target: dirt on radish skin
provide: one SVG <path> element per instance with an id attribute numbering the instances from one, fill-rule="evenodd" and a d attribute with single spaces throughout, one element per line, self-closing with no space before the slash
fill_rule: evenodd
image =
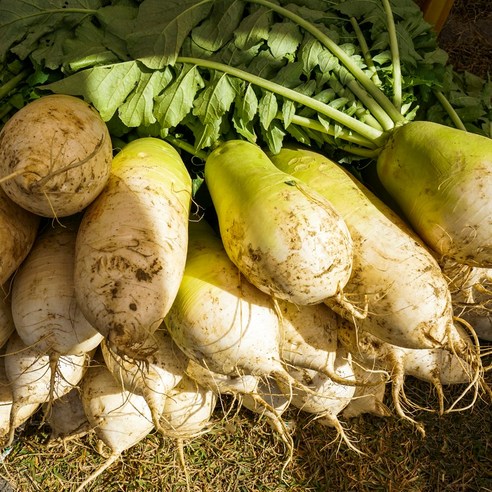
<path id="1" fill-rule="evenodd" d="M 103 337 L 86 319 L 79 308 L 75 299 L 74 274 L 75 245 L 79 219 L 71 219 L 62 219 L 62 222 L 46 228 L 39 234 L 29 254 L 17 271 L 12 286 L 12 315 L 17 332 L 27 346 L 32 346 L 41 352 L 53 355 L 83 354 L 89 352 L 98 346 Z"/>
<path id="2" fill-rule="evenodd" d="M 335 295 L 341 291 L 350 277 L 352 265 L 352 240 L 343 220 L 329 201 L 300 181 L 275 167 L 266 154 L 256 145 L 242 140 L 230 140 L 215 148 L 209 155 L 205 163 L 205 178 L 218 218 L 221 238 L 228 256 L 248 280 L 260 290 L 276 298 L 302 305 L 315 304 Z"/>
<path id="3" fill-rule="evenodd" d="M 190 176 L 178 152 L 168 142 L 155 138 L 140 138 L 126 145 L 114 158 L 110 179 L 107 186 L 95 201 L 86 209 L 77 235 L 74 279 L 76 296 L 80 308 L 90 323 L 106 337 L 109 342 L 130 358 L 140 359 L 139 349 L 147 338 L 159 328 L 173 301 L 180 283 L 185 265 L 188 236 L 188 223 L 192 192 Z"/>
<path id="4" fill-rule="evenodd" d="M 114 463 L 124 451 L 132 447 L 148 435 L 154 428 L 150 409 L 143 397 L 122 389 L 121 384 L 104 365 L 94 365 L 89 368 L 81 384 L 81 397 L 84 410 L 91 427 L 96 433 L 99 438 L 109 449 L 110 453 L 105 462 L 83 481 L 75 491 L 80 492 L 90 483 Z"/>
<path id="5" fill-rule="evenodd" d="M 31 102 L 18 111 L 9 119 L 0 132 L 0 183 L 3 189 L 12 200 L 25 209 L 42 216 L 51 217 L 64 217 L 80 212 L 92 202 L 104 187 L 109 176 L 112 158 L 112 144 L 107 126 L 100 116 L 91 106 L 81 99 L 66 95 L 47 95 Z"/>
<path id="6" fill-rule="evenodd" d="M 15 423 L 18 419 L 18 414 L 28 405 L 39 405 L 45 403 L 50 403 L 54 400 L 68 393 L 71 389 L 79 384 L 86 370 L 89 357 L 87 354 L 61 356 L 56 358 L 56 366 L 50 356 L 31 347 L 27 347 L 15 331 L 9 339 L 5 347 L 4 359 L 6 376 L 11 388 L 13 396 L 13 402 L 10 417 L 10 427 L 6 445 L 10 445 L 13 441 L 15 429 Z"/>
<path id="7" fill-rule="evenodd" d="M 0 285 L 4 285 L 26 257 L 34 242 L 37 234 L 40 221 L 40 217 L 24 209 L 11 200 L 0 187 Z"/>

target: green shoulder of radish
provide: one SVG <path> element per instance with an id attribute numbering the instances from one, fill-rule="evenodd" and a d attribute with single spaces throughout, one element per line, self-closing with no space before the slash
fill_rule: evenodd
<path id="1" fill-rule="evenodd" d="M 205 165 L 205 178 L 218 218 L 221 237 L 228 256 L 251 283 L 267 294 L 298 304 L 314 304 L 339 293 L 349 279 L 352 266 L 352 240 L 343 220 L 329 201 L 299 180 L 276 168 L 266 154 L 257 145 L 244 141 L 232 140 L 220 145 L 208 155 Z"/>
<path id="2" fill-rule="evenodd" d="M 99 114 L 86 102 L 73 96 L 57 94 L 44 96 L 26 105 L 10 118 L 0 132 L 0 183 L 3 189 L 12 200 L 24 208 L 41 216 L 54 217 L 68 216 L 81 211 L 93 201 L 105 185 L 110 173 L 112 154 L 112 145 L 108 128 Z"/>
<path id="3" fill-rule="evenodd" d="M 100 195 L 85 211 L 76 241 L 75 273 L 75 290 L 78 303 L 86 318 L 118 349 L 130 357 L 139 358 L 139 348 L 151 334 L 159 328 L 176 295 L 184 271 L 188 238 L 188 221 L 192 195 L 191 178 L 178 152 L 168 143 L 156 138 L 143 138 L 132 141 L 115 156 L 108 184 Z"/>
<path id="4" fill-rule="evenodd" d="M 392 132 L 377 159 L 377 172 L 382 184 L 397 203 L 407 219 L 422 238 L 435 252 L 445 258 L 450 258 L 458 262 L 479 267 L 492 267 L 492 139 L 487 137 L 430 122 L 415 121 L 406 124 Z"/>

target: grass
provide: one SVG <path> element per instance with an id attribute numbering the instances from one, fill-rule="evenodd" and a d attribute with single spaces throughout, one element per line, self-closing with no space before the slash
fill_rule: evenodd
<path id="1" fill-rule="evenodd" d="M 411 424 L 396 417 L 379 417 L 366 414 L 344 422 L 345 427 L 363 454 L 353 452 L 337 439 L 335 431 L 316 422 L 307 414 L 291 409 L 285 417 L 294 428 L 295 449 L 293 461 L 281 475 L 286 454 L 284 445 L 264 420 L 244 409 L 238 410 L 229 397 L 224 397 L 213 415 L 213 425 L 210 432 L 185 443 L 184 452 L 192 492 L 321 492 L 325 491 L 390 492 L 492 492 L 492 415 L 490 403 L 479 399 L 471 410 L 440 416 L 433 412 L 419 411 L 412 416 L 425 425 L 426 436 L 422 437 Z M 50 432 L 47 426 L 38 427 L 39 417 L 35 416 L 19 433 L 11 451 L 0 467 L 1 475 L 18 491 L 71 491 L 105 459 L 97 453 L 97 439 L 93 433 L 63 443 L 47 444 Z M 108 470 L 88 487 L 88 491 L 108 492 L 125 491 L 186 491 L 186 479 L 180 463 L 177 442 L 153 433 L 126 453 Z M 408 396 L 421 405 L 437 408 L 436 396 L 427 383 L 409 377 L 406 384 Z M 456 398 L 462 387 L 447 387 L 448 398 Z"/>

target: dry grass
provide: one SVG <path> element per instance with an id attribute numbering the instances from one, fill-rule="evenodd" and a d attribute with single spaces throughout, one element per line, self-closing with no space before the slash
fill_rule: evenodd
<path id="1" fill-rule="evenodd" d="M 478 401 L 472 410 L 440 416 L 429 412 L 418 412 L 413 416 L 426 426 L 426 438 L 422 437 L 412 425 L 397 418 L 365 415 L 343 423 L 363 454 L 356 454 L 338 441 L 334 430 L 320 425 L 305 414 L 290 411 L 287 417 L 294 428 L 295 453 L 293 461 L 281 476 L 283 464 L 286 456 L 284 446 L 267 423 L 245 410 L 224 413 L 221 407 L 229 409 L 233 402 L 226 397 L 216 411 L 212 431 L 185 444 L 185 457 L 193 492 L 281 492 L 347 491 L 368 492 L 492 492 L 492 416 L 490 402 Z M 71 491 L 104 460 L 96 451 L 97 440 L 93 434 L 61 444 L 47 446 L 48 427 L 38 429 L 34 418 L 21 432 L 0 470 L 16 491 Z M 86 490 L 102 492 L 133 491 L 186 491 L 185 476 L 179 462 L 176 442 L 153 433 L 129 451 Z M 406 385 L 409 396 L 419 404 L 437 408 L 435 395 L 428 384 L 409 378 Z M 460 393 L 460 386 L 446 390 L 451 399 Z"/>

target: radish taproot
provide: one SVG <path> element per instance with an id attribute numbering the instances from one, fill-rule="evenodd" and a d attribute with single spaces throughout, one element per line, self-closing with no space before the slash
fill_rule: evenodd
<path id="1" fill-rule="evenodd" d="M 205 163 L 205 181 L 210 192 L 219 223 L 221 237 L 228 256 L 250 282 L 265 293 L 298 304 L 314 304 L 339 293 L 349 279 L 352 262 L 352 242 L 347 227 L 330 202 L 298 180 L 277 169 L 259 146 L 245 141 L 231 140 L 220 145 L 210 153 Z"/>
<path id="2" fill-rule="evenodd" d="M 24 209 L 11 200 L 0 187 L 0 286 L 6 283 L 28 254 L 36 238 L 40 221 L 40 217 Z"/>
<path id="3" fill-rule="evenodd" d="M 104 340 L 101 345 L 102 354 L 106 365 L 112 374 L 126 390 L 143 396 L 147 402 L 151 411 L 154 425 L 159 431 L 159 422 L 168 392 L 177 385 L 184 375 L 188 360 L 184 353 L 180 350 L 166 331 L 159 329 L 142 344 L 140 352 L 146 358 L 137 360 L 120 356 L 117 350 L 113 350 Z"/>
<path id="4" fill-rule="evenodd" d="M 32 249 L 16 273 L 12 287 L 12 314 L 16 330 L 20 337 L 27 346 L 32 346 L 41 352 L 49 354 L 54 358 L 60 355 L 88 353 L 98 346 L 103 337 L 86 319 L 79 308 L 75 298 L 74 271 L 75 244 L 79 221 L 73 218 L 45 228 L 38 236 Z"/>
<path id="5" fill-rule="evenodd" d="M 331 201 L 344 219 L 349 229 L 354 245 L 353 274 L 345 287 L 345 297 L 366 314 L 357 319 L 358 327 L 394 345 L 412 348 L 452 348 L 466 358 L 474 357 L 474 350 L 455 328 L 449 288 L 438 263 L 418 238 L 401 219 L 343 168 L 319 153 L 300 148 L 285 148 L 271 157 L 276 166 L 304 181 Z M 343 317 L 352 320 L 354 315 L 338 303 L 336 299 L 329 299 L 325 302 Z"/>
<path id="6" fill-rule="evenodd" d="M 492 268 L 483 268 L 460 264 L 453 261 L 447 261 L 442 264 L 443 272 L 449 283 L 450 287 L 453 307 L 455 315 L 470 324 L 474 331 L 481 340 L 488 341 L 492 341 Z"/>
<path id="7" fill-rule="evenodd" d="M 156 138 L 149 137 L 137 139 L 126 145 L 114 158 L 111 175 L 107 186 L 100 195 L 85 211 L 77 236 L 74 278 L 76 297 L 82 311 L 91 324 L 124 354 L 136 359 L 140 358 L 139 351 L 141 346 L 149 336 L 159 328 L 177 293 L 185 265 L 188 235 L 188 220 L 192 197 L 191 178 L 178 152 L 168 143 Z"/>
<path id="8" fill-rule="evenodd" d="M 382 184 L 397 203 L 407 219 L 422 239 L 437 253 L 445 258 L 450 258 L 460 263 L 481 267 L 492 267 L 492 139 L 476 134 L 426 121 L 413 121 L 392 132 L 377 159 L 377 172 Z"/>
<path id="9" fill-rule="evenodd" d="M 108 128 L 99 114 L 87 103 L 81 99 L 69 95 L 53 94 L 36 99 L 19 110 L 9 119 L 0 132 L 0 185 L 9 197 L 20 206 L 38 215 L 49 217 L 61 217 L 71 215 L 81 211 L 91 203 L 105 186 L 110 173 L 112 157 L 112 145 Z"/>
<path id="10" fill-rule="evenodd" d="M 64 395 L 79 384 L 87 368 L 89 354 L 84 354 L 60 356 L 57 360 L 56 371 L 52 371 L 53 364 L 49 355 L 39 351 L 32 347 L 26 346 L 18 334 L 14 332 L 9 339 L 5 347 L 4 359 L 6 376 L 12 390 L 13 400 L 10 416 L 10 427 L 6 442 L 7 447 L 13 440 L 19 412 L 24 412 L 27 406 L 33 407 L 46 403 L 50 404 L 54 400 Z"/>
<path id="11" fill-rule="evenodd" d="M 413 419 L 405 409 L 403 404 L 412 405 L 405 395 L 404 386 L 406 376 L 413 376 L 432 384 L 437 391 L 439 410 L 440 415 L 453 409 L 458 401 L 472 389 L 474 400 L 480 388 L 485 388 L 486 384 L 483 379 L 481 366 L 469 364 L 452 352 L 440 348 L 426 349 L 411 349 L 400 347 L 384 342 L 373 335 L 356 328 L 353 324 L 347 323 L 340 327 L 338 334 L 340 342 L 352 355 L 355 363 L 360 362 L 362 366 L 384 371 L 390 375 L 392 401 L 397 415 L 415 425 L 420 432 L 425 436 L 425 430 L 422 424 Z M 467 384 L 462 393 L 447 410 L 444 405 L 444 385 Z"/>
<path id="12" fill-rule="evenodd" d="M 81 394 L 83 407 L 90 425 L 94 430 L 99 439 L 109 448 L 110 454 L 104 462 L 77 487 L 76 491 L 79 492 L 108 468 L 120 457 L 122 453 L 139 442 L 149 434 L 154 428 L 151 412 L 149 407 L 143 396 L 126 391 L 104 365 L 92 365 L 87 371 L 81 384 Z"/>
<path id="13" fill-rule="evenodd" d="M 286 396 L 291 394 L 291 404 L 300 410 L 312 414 L 321 423 L 335 428 L 339 437 L 354 451 L 360 452 L 354 445 L 349 438 L 337 416 L 349 403 L 354 395 L 356 386 L 353 384 L 355 377 L 352 367 L 352 361 L 350 353 L 343 348 L 338 349 L 334 365 L 339 380 L 351 380 L 352 384 L 348 385 L 340 384 L 335 382 L 325 374 L 311 369 L 297 368 L 289 368 L 289 372 L 300 382 L 303 387 L 309 388 L 310 392 L 304 391 L 298 387 L 291 389 L 281 382 L 277 383 Z"/>

